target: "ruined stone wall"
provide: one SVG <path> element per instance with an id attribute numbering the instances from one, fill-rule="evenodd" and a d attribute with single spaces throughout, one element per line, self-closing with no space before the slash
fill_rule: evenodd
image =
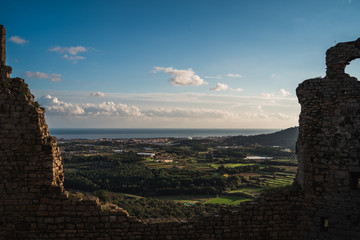
<path id="1" fill-rule="evenodd" d="M 356 78 L 350 76 L 344 72 L 346 66 L 354 59 L 360 57 L 360 38 L 356 41 L 338 44 L 327 51 L 327 77 L 321 78 L 309 79 L 300 84 L 297 90 L 297 94 L 301 108 L 299 123 L 299 135 L 297 143 L 297 155 L 299 163 L 297 181 L 302 187 L 306 196 L 306 202 L 314 204 L 308 206 L 308 220 L 305 224 L 304 234 L 305 238 L 316 239 L 360 239 L 360 84 Z M 321 230 L 317 232 L 312 229 L 315 224 L 320 222 Z"/>
<path id="2" fill-rule="evenodd" d="M 297 92 L 302 108 L 300 119 L 300 129 L 297 147 L 299 166 L 297 180 L 303 187 L 306 197 L 306 201 L 313 203 L 310 207 L 308 213 L 309 219 L 306 227 L 305 236 L 311 239 L 354 239 L 360 239 L 360 215 L 360 190 L 358 186 L 360 146 L 359 141 L 360 127 L 360 85 L 357 79 L 347 77 L 337 80 L 326 78 L 308 80 L 299 85 Z M 324 220 L 328 222 L 328 228 L 314 233 L 311 229 L 316 223 L 325 224 Z"/>
<path id="3" fill-rule="evenodd" d="M 2 26 L 0 26 L 0 66 L 2 66 L 6 65 L 6 35 L 6 31 L 4 27 Z"/>
<path id="4" fill-rule="evenodd" d="M 11 67 L 7 66 L 6 65 L 6 31 L 3 25 L 0 25 L 0 79 L 4 78 L 8 78 L 12 71 Z"/>
<path id="5" fill-rule="evenodd" d="M 38 106 L 23 79 L 17 78 L 2 79 L 0 83 L 0 103 L 1 108 L 0 117 L 0 137 L 1 148 L 0 156 L 2 160 L 0 164 L 2 168 L 1 175 L 3 183 L 10 183 L 15 186 L 13 190 L 15 192 L 31 186 L 36 187 L 46 185 L 62 186 L 63 177 L 62 166 L 59 151 L 56 145 L 56 139 L 50 136 L 44 117 L 45 110 Z"/>
<path id="6" fill-rule="evenodd" d="M 338 45 L 328 51 L 328 77 L 307 80 L 298 86 L 297 92 L 302 109 L 300 117 L 300 127 L 297 148 L 299 167 L 296 182 L 302 189 L 294 188 L 272 195 L 262 195 L 257 201 L 246 203 L 238 207 L 222 207 L 222 214 L 178 221 L 172 220 L 160 222 L 143 222 L 131 216 L 125 211 L 112 204 L 100 204 L 97 198 L 72 199 L 63 188 L 63 172 L 61 158 L 56 143 L 56 139 L 50 136 L 44 117 L 45 110 L 38 106 L 23 79 L 17 78 L 10 78 L 11 68 L 6 66 L 5 49 L 0 49 L 0 216 L 0 240 L 23 239 L 150 239 L 270 239 L 277 240 L 284 239 L 360 239 L 360 202 L 359 198 L 360 188 L 360 146 L 359 142 L 360 130 L 360 86 L 357 80 L 346 75 L 343 71 L 347 63 L 358 56 L 358 41 Z M 0 48 L 5 48 L 5 29 L 0 25 Z"/>

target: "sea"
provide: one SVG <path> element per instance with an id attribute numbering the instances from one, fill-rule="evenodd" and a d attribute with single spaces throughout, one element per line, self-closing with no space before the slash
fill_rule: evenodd
<path id="1" fill-rule="evenodd" d="M 50 128 L 50 134 L 60 139 L 97 139 L 106 138 L 110 139 L 133 138 L 195 138 L 216 137 L 235 136 L 242 135 L 244 136 L 273 133 L 282 129 L 231 129 L 195 128 Z"/>

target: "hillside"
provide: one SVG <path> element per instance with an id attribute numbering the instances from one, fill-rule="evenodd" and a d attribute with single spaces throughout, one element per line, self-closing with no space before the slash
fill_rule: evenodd
<path id="1" fill-rule="evenodd" d="M 285 129 L 274 133 L 268 134 L 264 134 L 249 136 L 241 136 L 243 135 L 227 138 L 224 142 L 228 145 L 243 145 L 245 146 L 255 144 L 259 144 L 265 146 L 284 146 L 293 147 L 295 146 L 298 135 L 298 127 L 293 127 L 291 128 Z"/>

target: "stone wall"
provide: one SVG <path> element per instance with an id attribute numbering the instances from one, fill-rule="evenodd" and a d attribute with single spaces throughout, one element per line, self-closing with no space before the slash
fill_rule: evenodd
<path id="1" fill-rule="evenodd" d="M 6 65 L 6 35 L 6 31 L 4 27 L 2 26 L 0 26 L 0 66 L 2 66 Z"/>
<path id="2" fill-rule="evenodd" d="M 338 44 L 327 52 L 328 74 L 325 78 L 309 79 L 299 85 L 297 92 L 301 106 L 299 138 L 297 144 L 297 154 L 299 162 L 298 174 L 293 188 L 271 195 L 262 195 L 256 201 L 245 203 L 238 207 L 222 207 L 220 215 L 200 216 L 195 219 L 143 222 L 131 216 L 127 212 L 112 204 L 100 204 L 97 198 L 72 199 L 63 187 L 63 172 L 61 158 L 56 143 L 56 139 L 50 136 L 44 117 L 45 110 L 38 105 L 23 79 L 17 78 L 10 78 L 11 68 L 6 66 L 5 49 L 0 50 L 0 204 L 0 239 L 131 239 L 275 239 L 360 239 L 360 165 L 359 161 L 360 149 L 359 137 L 360 133 L 360 86 L 358 81 L 344 73 L 345 65 L 354 58 L 358 57 L 358 41 Z M 5 29 L 0 25 L 0 47 L 5 48 Z"/>
<path id="3" fill-rule="evenodd" d="M 0 25 L 0 79 L 4 78 L 8 78 L 11 73 L 12 69 L 10 68 L 12 67 L 6 66 L 6 31 L 4 27 L 5 26 Z"/>
<path id="4" fill-rule="evenodd" d="M 321 78 L 309 79 L 300 84 L 297 90 L 297 94 L 301 108 L 299 123 L 299 135 L 297 143 L 297 155 L 299 163 L 297 181 L 302 187 L 306 197 L 305 201 L 313 204 L 309 206 L 308 217 L 304 233 L 305 238 L 316 239 L 360 239 L 360 84 L 357 79 L 345 73 L 345 67 L 353 60 L 360 57 L 360 39 L 352 42 L 340 43 L 328 50 L 326 54 L 327 66 L 327 77 Z M 319 221 L 321 225 L 321 231 L 317 232 L 311 229 Z M 328 227 L 323 226 L 328 222 Z"/>

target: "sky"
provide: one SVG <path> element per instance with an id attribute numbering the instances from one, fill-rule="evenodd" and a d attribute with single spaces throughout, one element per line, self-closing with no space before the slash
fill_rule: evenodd
<path id="1" fill-rule="evenodd" d="M 325 51 L 339 42 L 352 41 L 360 37 L 360 0 L 161 0 L 88 0 L 34 1 L 3 0 L 0 12 L 0 23 L 7 29 L 7 65 L 14 67 L 11 76 L 24 78 L 36 99 L 46 110 L 46 120 L 50 128 L 261 128 L 273 128 L 280 129 L 297 126 L 300 109 L 296 95 L 296 87 L 304 80 L 325 75 Z M 345 70 L 354 77 L 360 76 L 360 61 L 354 60 Z"/>

